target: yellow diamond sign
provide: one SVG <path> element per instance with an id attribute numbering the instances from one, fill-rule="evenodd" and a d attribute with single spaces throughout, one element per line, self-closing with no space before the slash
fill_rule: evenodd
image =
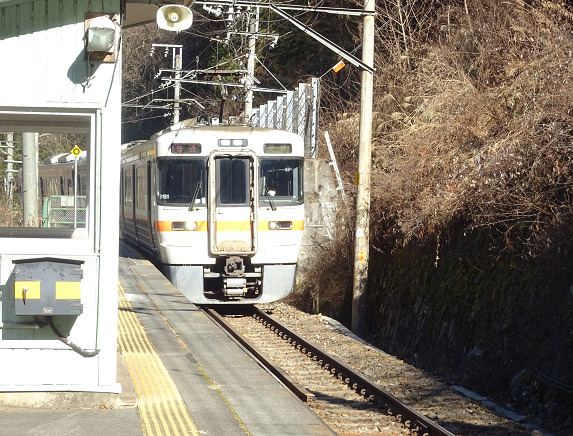
<path id="1" fill-rule="evenodd" d="M 76 157 L 77 157 L 82 153 L 82 149 L 80 147 L 76 146 L 75 146 L 69 151 Z"/>

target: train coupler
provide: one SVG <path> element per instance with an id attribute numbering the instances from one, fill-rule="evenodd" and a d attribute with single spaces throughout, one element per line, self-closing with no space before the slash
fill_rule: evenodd
<path id="1" fill-rule="evenodd" d="M 247 283 L 246 278 L 242 277 L 228 277 L 223 279 L 224 285 L 224 294 L 228 296 L 244 296 L 247 292 Z"/>
<path id="2" fill-rule="evenodd" d="M 245 271 L 245 267 L 244 262 L 242 258 L 238 256 L 232 256 L 225 259 L 225 266 L 224 268 L 225 274 L 234 276 L 243 275 Z"/>

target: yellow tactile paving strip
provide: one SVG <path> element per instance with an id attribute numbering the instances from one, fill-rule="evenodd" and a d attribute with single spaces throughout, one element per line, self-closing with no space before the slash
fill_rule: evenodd
<path id="1" fill-rule="evenodd" d="M 137 398 L 138 407 L 143 434 L 147 436 L 171 436 L 190 435 L 199 436 L 199 433 L 174 383 L 144 331 L 143 327 L 135 315 L 123 289 L 120 283 L 119 288 L 119 304 L 118 343 L 132 381 Z"/>

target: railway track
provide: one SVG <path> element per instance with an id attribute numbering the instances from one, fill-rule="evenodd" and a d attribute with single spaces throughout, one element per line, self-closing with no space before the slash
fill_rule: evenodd
<path id="1" fill-rule="evenodd" d="M 438 424 L 415 410 L 324 351 L 310 343 L 257 308 L 251 307 L 246 311 L 235 307 L 231 309 L 214 308 L 204 308 L 206 314 L 224 329 L 296 395 L 308 404 L 319 417 L 339 435 L 374 434 L 403 435 L 406 430 L 410 435 L 427 436 L 455 436 Z"/>

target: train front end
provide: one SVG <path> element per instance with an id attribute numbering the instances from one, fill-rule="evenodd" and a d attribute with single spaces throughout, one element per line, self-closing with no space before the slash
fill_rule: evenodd
<path id="1" fill-rule="evenodd" d="M 190 129 L 182 129 L 157 138 L 157 218 L 156 233 L 159 255 L 166 275 L 190 301 L 200 304 L 249 304 L 276 301 L 291 294 L 304 223 L 303 174 L 304 148 L 302 139 L 297 135 L 283 131 L 235 126 L 201 126 Z"/>

